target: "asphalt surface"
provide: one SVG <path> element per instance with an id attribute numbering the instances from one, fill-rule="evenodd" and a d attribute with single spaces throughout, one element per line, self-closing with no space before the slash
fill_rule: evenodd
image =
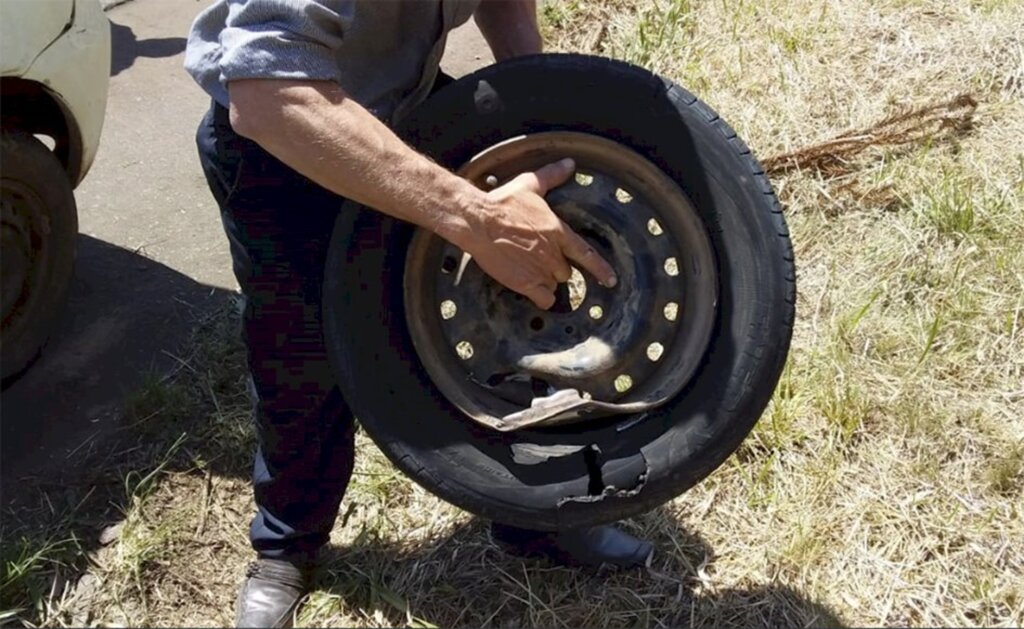
<path id="1" fill-rule="evenodd" d="M 25 477 L 39 477 L 57 483 L 60 475 L 73 474 L 77 462 L 116 428 L 122 401 L 150 374 L 163 374 L 172 368 L 198 317 L 225 302 L 236 289 L 227 248 L 215 206 L 200 169 L 193 139 L 196 126 L 210 101 L 182 69 L 185 36 L 194 17 L 210 0 L 132 0 L 124 3 L 107 1 L 113 46 L 108 104 L 100 150 L 88 176 L 76 192 L 80 223 L 78 261 L 66 313 L 39 361 L 0 394 L 0 480 L 6 501 Z M 452 33 L 442 68 L 458 77 L 493 60 L 478 31 L 470 24 Z"/>

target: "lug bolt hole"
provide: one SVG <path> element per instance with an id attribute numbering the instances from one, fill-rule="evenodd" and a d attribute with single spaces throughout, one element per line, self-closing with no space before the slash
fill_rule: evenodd
<path id="1" fill-rule="evenodd" d="M 670 302 L 665 305 L 663 312 L 665 318 L 669 321 L 676 321 L 678 315 L 678 311 L 679 305 L 675 302 Z"/>
<path id="2" fill-rule="evenodd" d="M 544 328 L 544 320 L 540 317 L 534 317 L 529 324 L 530 328 L 535 331 L 539 331 Z"/>
<path id="3" fill-rule="evenodd" d="M 662 356 L 664 352 L 664 347 L 661 343 L 655 342 L 650 344 L 647 348 L 647 355 L 648 359 L 654 362 L 658 361 Z"/>
<path id="4" fill-rule="evenodd" d="M 474 354 L 474 349 L 471 343 L 467 341 L 461 341 L 455 347 L 457 355 L 463 360 L 469 360 Z"/>
<path id="5" fill-rule="evenodd" d="M 566 326 L 564 330 L 566 334 L 573 334 L 575 330 L 573 326 Z"/>
<path id="6" fill-rule="evenodd" d="M 442 272 L 448 274 L 454 272 L 458 267 L 458 261 L 455 257 L 451 256 L 445 256 L 442 262 Z"/>

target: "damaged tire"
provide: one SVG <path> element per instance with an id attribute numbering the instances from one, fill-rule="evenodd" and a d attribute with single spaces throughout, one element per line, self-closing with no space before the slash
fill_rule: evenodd
<path id="1" fill-rule="evenodd" d="M 616 294 L 587 289 L 595 297 L 628 301 L 632 312 L 663 285 L 680 286 L 679 315 L 660 319 L 661 297 L 647 299 L 640 332 L 666 326 L 679 338 L 663 347 L 666 357 L 630 359 L 648 371 L 651 381 L 674 382 L 667 402 L 645 413 L 586 419 L 575 423 L 502 432 L 471 418 L 473 412 L 451 386 L 470 388 L 485 407 L 488 394 L 513 404 L 516 383 L 474 376 L 470 359 L 454 347 L 442 327 L 419 326 L 420 286 L 409 284 L 415 274 L 416 228 L 350 202 L 340 214 L 328 257 L 323 312 L 327 347 L 342 390 L 368 434 L 399 468 L 436 495 L 483 517 L 528 528 L 553 530 L 610 522 L 647 511 L 681 494 L 721 465 L 751 430 L 772 396 L 788 351 L 794 317 L 795 277 L 792 250 L 782 213 L 767 178 L 748 148 L 717 115 L 683 88 L 637 67 L 607 59 L 575 55 L 541 55 L 504 62 L 472 74 L 444 88 L 403 121 L 398 132 L 414 146 L 447 167 L 458 171 L 482 154 L 515 138 L 583 139 L 582 145 L 618 146 L 629 159 L 657 169 L 677 191 L 692 219 L 662 207 L 656 233 L 676 234 L 679 267 L 666 265 L 655 285 L 645 277 L 661 268 L 661 258 L 634 249 L 620 252 L 614 233 L 594 228 L 591 240 L 628 279 Z M 548 203 L 579 232 L 589 213 L 566 214 L 596 189 L 582 182 L 552 191 Z M 643 177 L 632 178 L 636 200 L 600 201 L 626 225 L 648 225 Z M 488 306 L 476 320 L 490 333 L 519 309 Z M 584 317 L 585 303 L 546 318 L 568 334 L 577 330 L 556 317 Z M 462 359 L 469 376 L 442 381 L 437 374 Z M 451 355 L 440 359 L 425 348 L 424 335 L 442 340 Z M 617 377 L 611 393 L 626 401 L 643 390 L 643 378 L 627 393 Z M 508 344 L 510 337 L 476 350 L 479 357 Z M 495 304 L 513 298 L 496 291 Z M 464 303 L 470 315 L 480 304 Z"/>

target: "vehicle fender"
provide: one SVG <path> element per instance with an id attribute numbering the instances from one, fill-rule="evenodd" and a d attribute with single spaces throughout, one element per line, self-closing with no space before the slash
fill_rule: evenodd
<path id="1" fill-rule="evenodd" d="M 42 84 L 53 95 L 73 121 L 68 127 L 78 129 L 80 148 L 77 163 L 68 165 L 75 186 L 83 179 L 92 163 L 99 145 L 106 107 L 109 82 L 111 50 L 110 25 L 97 0 L 75 0 L 73 22 L 69 28 L 37 57 L 22 77 Z"/>
<path id="2" fill-rule="evenodd" d="M 33 0 L 29 1 L 15 0 L 0 2 L 0 68 L 2 75 L 20 77 L 26 72 L 40 53 L 71 26 L 74 4 L 73 0 Z"/>

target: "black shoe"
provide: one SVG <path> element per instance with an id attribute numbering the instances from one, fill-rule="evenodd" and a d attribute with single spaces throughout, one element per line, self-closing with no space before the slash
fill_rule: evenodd
<path id="1" fill-rule="evenodd" d="M 256 627 L 261 628 L 292 627 L 296 610 L 301 599 L 307 591 L 309 582 L 307 569 L 287 561 L 260 558 L 248 566 L 245 580 L 239 593 L 236 605 L 236 627 Z"/>
<path id="2" fill-rule="evenodd" d="M 653 546 L 648 542 L 637 538 L 613 526 L 599 526 L 553 533 L 526 529 L 492 522 L 491 527 L 492 539 L 511 554 L 526 557 L 543 557 L 558 565 L 596 567 L 607 565 L 622 568 L 647 567 L 653 555 Z"/>

